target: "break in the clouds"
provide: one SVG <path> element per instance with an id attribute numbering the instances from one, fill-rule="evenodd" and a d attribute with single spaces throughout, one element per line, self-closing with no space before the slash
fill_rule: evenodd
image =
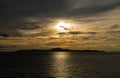
<path id="1" fill-rule="evenodd" d="M 120 39 L 120 34 L 119 36 L 120 30 L 120 21 L 119 23 L 120 17 L 120 0 L 0 0 L 0 50 L 2 51 L 25 49 L 41 49 L 45 48 L 46 49 L 58 47 L 74 49 L 95 49 L 99 50 L 116 51 L 120 51 L 119 47 L 120 47 L 119 43 Z M 61 25 L 61 22 L 66 23 L 63 25 Z M 4 46 L 7 45 L 9 46 Z"/>

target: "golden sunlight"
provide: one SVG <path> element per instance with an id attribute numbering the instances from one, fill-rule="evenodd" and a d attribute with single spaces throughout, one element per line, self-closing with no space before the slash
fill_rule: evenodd
<path id="1" fill-rule="evenodd" d="M 65 22 L 59 22 L 58 24 L 57 22 L 56 28 L 57 30 L 62 31 L 69 30 L 70 28 L 70 24 Z"/>

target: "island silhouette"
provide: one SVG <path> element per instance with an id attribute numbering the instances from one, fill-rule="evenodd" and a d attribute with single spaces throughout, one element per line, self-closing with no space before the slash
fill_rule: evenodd
<path id="1" fill-rule="evenodd" d="M 16 52 L 79 52 L 83 53 L 84 52 L 91 53 L 95 52 L 93 53 L 99 53 L 97 52 L 101 53 L 105 53 L 105 51 L 95 50 L 73 50 L 69 49 L 57 48 L 54 48 L 46 50 L 36 49 L 27 50 L 23 50 L 15 51 Z"/>

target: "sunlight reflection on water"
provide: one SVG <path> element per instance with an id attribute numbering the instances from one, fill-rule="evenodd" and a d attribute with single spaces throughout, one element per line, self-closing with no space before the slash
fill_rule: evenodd
<path id="1" fill-rule="evenodd" d="M 64 60 L 68 58 L 69 57 L 69 53 L 65 52 L 54 52 L 53 55 L 53 57 L 57 59 L 57 60 L 61 59 L 65 59 Z"/>
<path id="2" fill-rule="evenodd" d="M 69 68 L 67 67 L 69 67 L 69 63 L 66 63 L 70 55 L 68 54 L 70 53 L 64 52 L 54 52 L 53 55 L 53 60 L 52 58 L 53 63 L 52 61 L 53 65 L 52 63 L 54 69 L 53 69 L 51 74 L 57 77 L 61 78 L 65 76 L 70 76 Z"/>

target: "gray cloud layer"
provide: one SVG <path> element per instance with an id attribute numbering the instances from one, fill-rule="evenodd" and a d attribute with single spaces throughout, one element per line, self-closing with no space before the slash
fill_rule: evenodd
<path id="1" fill-rule="evenodd" d="M 0 3 L 0 17 L 8 19 L 9 18 L 16 18 L 14 19 L 18 18 L 30 16 L 35 16 L 39 15 L 44 16 L 48 17 L 47 16 L 51 17 L 51 16 L 55 17 L 59 17 L 64 16 L 62 17 L 71 16 L 88 16 L 96 14 L 107 11 L 111 10 L 119 6 L 120 6 L 120 1 L 118 0 L 78 0 L 80 1 L 76 0 L 1 0 Z"/>
<path id="2" fill-rule="evenodd" d="M 81 1 L 76 0 L 72 0 L 70 1 L 75 2 L 73 5 L 73 11 L 72 9 L 70 14 L 75 15 L 79 15 L 84 16 L 82 15 L 87 16 L 88 16 L 100 13 L 108 11 L 113 9 L 119 6 L 120 6 L 120 1 L 118 0 L 79 0 Z"/>

